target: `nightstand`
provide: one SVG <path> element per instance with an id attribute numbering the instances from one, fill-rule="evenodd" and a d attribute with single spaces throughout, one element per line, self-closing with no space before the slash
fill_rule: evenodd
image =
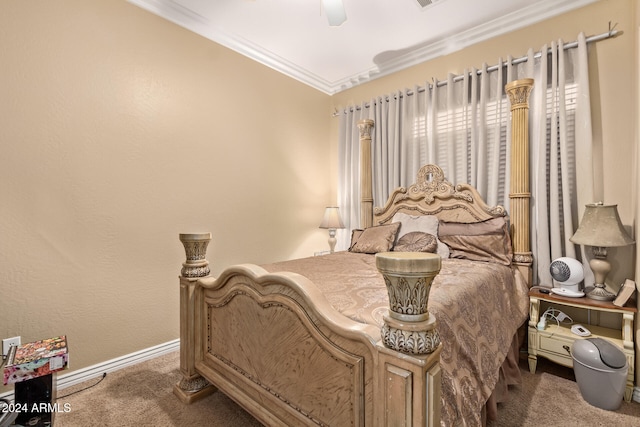
<path id="1" fill-rule="evenodd" d="M 530 303 L 530 315 L 528 331 L 528 358 L 530 372 L 535 374 L 538 356 L 543 357 L 564 366 L 573 368 L 573 360 L 570 352 L 572 344 L 575 340 L 596 337 L 600 337 L 608 340 L 619 347 L 624 353 L 629 364 L 629 368 L 624 398 L 627 403 L 631 401 L 634 385 L 635 357 L 634 332 L 634 321 L 637 310 L 635 301 L 631 300 L 623 307 L 614 306 L 612 302 L 594 300 L 586 297 L 576 298 L 571 298 L 553 294 L 543 294 L 537 288 L 529 291 Z M 614 313 L 621 316 L 621 328 L 609 328 L 585 323 L 583 324 L 592 334 L 587 337 L 581 337 L 571 332 L 571 324 L 561 322 L 559 326 L 555 321 L 548 321 L 545 330 L 537 330 L 537 325 L 542 314 L 540 307 L 541 302 L 546 302 L 550 306 L 559 310 L 563 310 L 563 306 L 587 311 L 590 315 L 592 311 Z"/>

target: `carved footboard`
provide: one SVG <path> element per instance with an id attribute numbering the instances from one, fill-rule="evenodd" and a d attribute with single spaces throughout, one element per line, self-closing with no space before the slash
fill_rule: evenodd
<path id="1" fill-rule="evenodd" d="M 395 328 L 393 342 L 421 342 L 401 352 L 383 345 L 379 328 L 353 321 L 334 310 L 314 284 L 302 276 L 292 273 L 269 274 L 256 265 L 240 265 L 227 269 L 217 278 L 209 277 L 205 253 L 210 234 L 181 236 L 187 251 L 187 260 L 181 273 L 181 371 L 184 379 L 174 387 L 174 393 L 188 404 L 218 388 L 266 425 L 380 426 L 387 425 L 426 426 L 439 425 L 440 385 L 439 356 L 441 347 L 432 327 L 436 321 L 427 313 L 390 313 L 391 324 Z M 440 262 L 438 258 L 421 263 L 431 271 L 407 276 L 403 279 L 384 277 L 389 282 L 401 282 L 395 296 L 426 305 L 430 283 L 439 269 Z M 383 262 L 388 271 L 396 269 L 398 260 Z M 398 300 L 405 311 L 409 303 Z M 415 261 L 399 263 L 415 267 Z M 200 274 L 204 277 L 188 277 Z"/>

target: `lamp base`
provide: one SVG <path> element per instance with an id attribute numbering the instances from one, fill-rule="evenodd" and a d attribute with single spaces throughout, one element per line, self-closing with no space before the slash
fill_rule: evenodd
<path id="1" fill-rule="evenodd" d="M 330 248 L 330 253 L 334 253 L 337 240 L 335 237 L 336 233 L 336 229 L 332 228 L 330 228 L 329 231 L 329 237 L 328 241 Z"/>
<path id="2" fill-rule="evenodd" d="M 607 253 L 607 247 L 593 247 L 594 258 L 589 261 L 590 266 L 594 274 L 595 284 L 595 288 L 588 292 L 587 293 L 587 297 L 597 300 L 604 301 L 612 301 L 615 299 L 616 295 L 606 290 L 605 283 L 607 275 L 611 269 L 610 262 L 606 259 Z"/>
<path id="3" fill-rule="evenodd" d="M 594 288 L 586 294 L 587 297 L 593 299 L 603 301 L 612 301 L 616 298 L 615 294 L 610 292 L 605 288 L 604 284 L 596 284 Z"/>

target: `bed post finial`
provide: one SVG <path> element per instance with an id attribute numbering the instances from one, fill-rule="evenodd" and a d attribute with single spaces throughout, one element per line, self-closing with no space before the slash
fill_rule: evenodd
<path id="1" fill-rule="evenodd" d="M 511 147 L 511 171 L 510 214 L 512 225 L 512 238 L 514 254 L 514 263 L 523 274 L 529 286 L 532 286 L 532 265 L 533 259 L 530 242 L 530 198 L 531 200 L 529 165 L 530 160 L 529 149 L 529 97 L 534 83 L 533 79 L 528 78 L 512 81 L 505 86 L 511 105 L 512 134 Z"/>
<path id="2" fill-rule="evenodd" d="M 181 276 L 184 277 L 203 277 L 209 275 L 210 272 L 209 263 L 206 259 L 206 253 L 207 247 L 211 239 L 211 233 L 189 233 L 179 235 L 180 240 L 183 244 L 186 255 L 186 262 L 182 263 Z"/>
<path id="3" fill-rule="evenodd" d="M 358 122 L 358 126 L 360 134 L 360 171 L 361 209 L 360 228 L 366 228 L 372 226 L 373 220 L 373 206 L 372 183 L 371 141 L 371 131 L 375 122 L 370 119 L 365 119 Z"/>
<path id="4" fill-rule="evenodd" d="M 438 254 L 414 252 L 381 252 L 376 254 L 375 259 L 377 268 L 383 276 L 389 297 L 389 314 L 384 316 L 384 324 L 381 330 L 382 340 L 385 346 L 400 352 L 422 355 L 432 353 L 440 346 L 440 340 L 436 327 L 436 318 L 428 312 L 428 301 L 432 283 L 441 268 L 441 258 Z"/>

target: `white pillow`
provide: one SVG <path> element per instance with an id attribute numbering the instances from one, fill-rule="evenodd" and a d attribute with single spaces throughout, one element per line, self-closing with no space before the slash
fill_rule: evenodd
<path id="1" fill-rule="evenodd" d="M 397 239 L 410 232 L 418 231 L 427 233 L 436 236 L 437 242 L 437 254 L 441 256 L 442 259 L 449 258 L 450 252 L 448 246 L 438 239 L 438 231 L 439 221 L 437 217 L 433 215 L 422 215 L 414 216 L 399 212 L 393 216 L 392 223 L 398 222 L 402 223 L 400 229 L 397 235 Z"/>

